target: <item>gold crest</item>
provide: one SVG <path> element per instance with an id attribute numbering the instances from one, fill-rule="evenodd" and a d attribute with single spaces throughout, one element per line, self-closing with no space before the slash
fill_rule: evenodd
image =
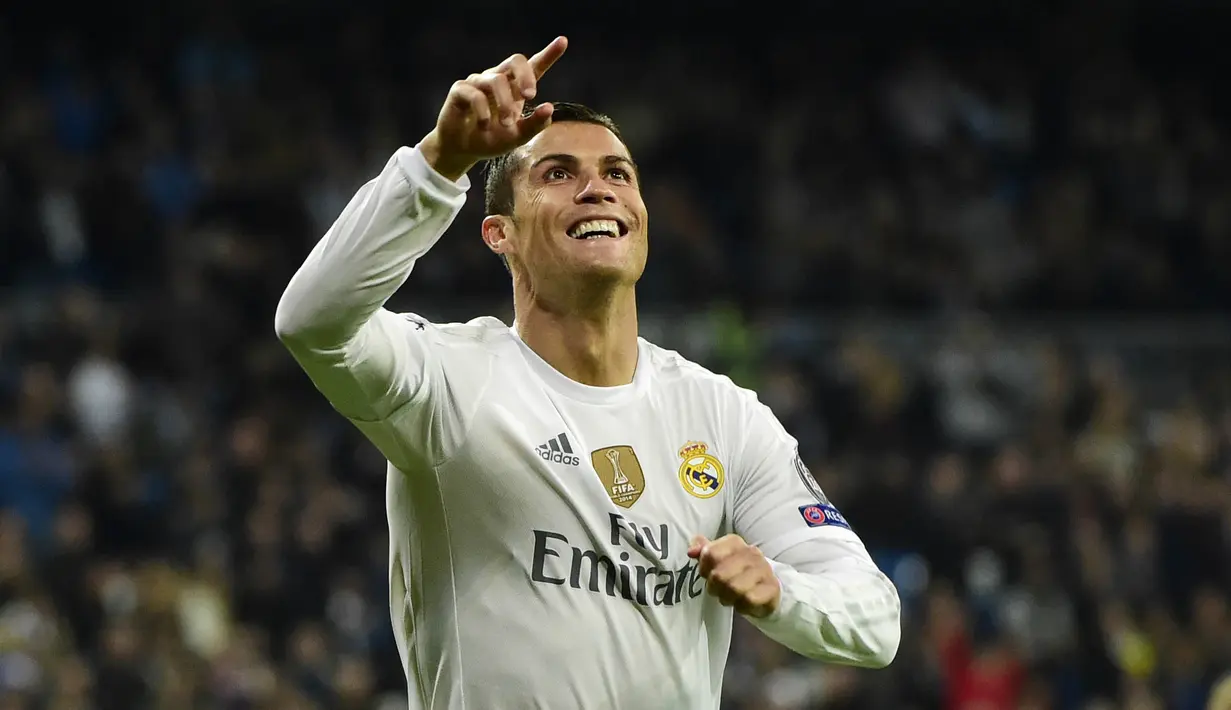
<path id="1" fill-rule="evenodd" d="M 591 452 L 592 464 L 611 500 L 618 506 L 629 508 L 638 500 L 645 488 L 645 479 L 643 470 L 635 452 L 630 446 L 613 446 Z"/>
<path id="2" fill-rule="evenodd" d="M 688 442 L 678 452 L 683 461 L 679 469 L 679 479 L 685 490 L 693 496 L 704 499 L 713 497 L 721 490 L 725 481 L 725 473 L 721 462 L 714 456 L 708 453 L 707 445 L 700 442 Z"/>

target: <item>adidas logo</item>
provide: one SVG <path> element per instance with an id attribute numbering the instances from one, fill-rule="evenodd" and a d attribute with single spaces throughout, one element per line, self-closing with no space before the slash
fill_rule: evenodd
<path id="1" fill-rule="evenodd" d="M 566 432 L 562 433 L 535 448 L 540 457 L 549 462 L 575 466 L 580 466 L 580 458 L 574 454 Z"/>

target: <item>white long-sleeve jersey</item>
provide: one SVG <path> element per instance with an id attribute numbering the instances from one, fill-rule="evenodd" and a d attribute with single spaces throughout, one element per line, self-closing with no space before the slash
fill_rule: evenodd
<path id="1" fill-rule="evenodd" d="M 681 710 L 718 708 L 733 614 L 711 597 L 686 552 L 691 536 L 738 533 L 769 557 L 784 591 L 776 613 L 753 623 L 771 637 L 805 656 L 845 664 L 880 668 L 892 660 L 900 639 L 899 595 L 800 461 L 796 442 L 752 393 L 670 351 L 640 340 L 635 377 L 629 385 L 598 389 L 569 380 L 537 356 L 510 328 L 492 317 L 444 325 L 382 307 L 453 220 L 464 202 L 469 181 L 451 182 L 431 169 L 417 149 L 401 148 L 376 178 L 361 188 L 294 277 L 278 305 L 275 330 L 322 393 L 378 447 L 388 459 L 387 510 L 390 533 L 390 608 L 413 708 L 491 710 L 510 708 Z"/>

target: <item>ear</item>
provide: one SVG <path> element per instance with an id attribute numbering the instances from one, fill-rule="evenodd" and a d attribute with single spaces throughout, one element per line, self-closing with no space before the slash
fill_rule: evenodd
<path id="1" fill-rule="evenodd" d="M 489 215 L 482 220 L 481 229 L 482 238 L 486 244 L 495 254 L 507 256 L 515 251 L 514 243 L 510 238 L 514 229 L 512 221 L 509 217 L 501 215 Z"/>

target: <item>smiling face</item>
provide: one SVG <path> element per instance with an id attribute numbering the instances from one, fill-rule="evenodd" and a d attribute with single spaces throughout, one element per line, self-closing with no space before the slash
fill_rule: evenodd
<path id="1" fill-rule="evenodd" d="M 491 215 L 484 220 L 483 237 L 492 250 L 507 257 L 513 270 L 529 280 L 530 288 L 536 292 L 553 291 L 559 286 L 634 285 L 644 270 L 647 254 L 647 212 L 641 196 L 637 172 L 627 148 L 613 132 L 602 125 L 578 121 L 564 121 L 554 123 L 511 156 L 516 163 L 512 186 L 512 215 Z"/>

